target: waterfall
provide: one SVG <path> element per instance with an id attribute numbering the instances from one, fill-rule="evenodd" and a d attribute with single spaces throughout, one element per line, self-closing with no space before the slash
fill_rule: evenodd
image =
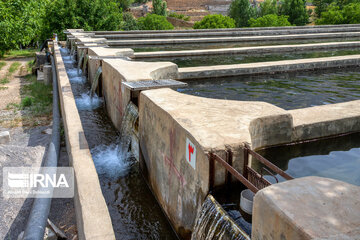
<path id="1" fill-rule="evenodd" d="M 208 195 L 201 208 L 197 215 L 196 220 L 191 239 L 194 240 L 200 240 L 223 239 L 248 240 L 251 238 L 240 228 L 236 224 L 214 198 L 212 195 Z"/>
<path id="2" fill-rule="evenodd" d="M 90 96 L 93 97 L 98 86 L 98 82 L 101 74 L 102 74 L 102 68 L 100 65 L 99 68 L 97 70 L 92 83 L 91 88 Z"/>
<path id="3" fill-rule="evenodd" d="M 80 57 L 78 61 L 78 73 L 80 71 L 82 62 L 84 58 L 85 53 L 85 49 L 83 50 L 82 51 Z"/>
<path id="4" fill-rule="evenodd" d="M 128 154 L 132 138 L 132 137 L 134 133 L 135 124 L 138 118 L 138 109 L 136 105 L 130 101 L 127 106 L 125 110 L 125 113 L 122 120 L 120 133 L 120 137 L 118 151 L 119 157 L 120 155 L 122 159 L 127 158 L 127 154 Z"/>

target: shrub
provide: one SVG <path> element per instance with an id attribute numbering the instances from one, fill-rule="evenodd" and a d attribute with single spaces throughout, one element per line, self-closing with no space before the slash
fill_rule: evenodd
<path id="1" fill-rule="evenodd" d="M 127 12 L 124 12 L 123 15 L 123 21 L 121 22 L 120 29 L 123 30 L 127 30 L 125 31 L 132 30 L 139 30 L 139 28 L 136 20 L 131 13 Z"/>
<path id="2" fill-rule="evenodd" d="M 286 19 L 288 19 L 288 16 L 282 16 L 284 15 L 278 16 L 274 14 L 270 14 L 256 19 L 253 18 L 249 20 L 249 23 L 250 27 L 259 27 L 286 26 L 291 26 L 290 22 Z"/>
<path id="3" fill-rule="evenodd" d="M 189 21 L 190 19 L 190 17 L 183 14 L 178 14 L 175 12 L 171 12 L 167 15 L 170 17 L 180 19 L 185 21 Z"/>
<path id="4" fill-rule="evenodd" d="M 21 104 L 22 108 L 28 107 L 32 105 L 33 101 L 32 98 L 28 97 L 24 97 L 26 98 L 22 99 Z"/>
<path id="5" fill-rule="evenodd" d="M 130 5 L 135 1 L 133 0 L 119 0 L 119 5 L 120 9 L 122 9 L 124 11 L 128 9 L 129 9 Z"/>
<path id="6" fill-rule="evenodd" d="M 174 29 L 174 26 L 169 22 L 167 20 L 165 16 L 162 16 L 154 14 L 149 14 L 145 17 L 142 17 L 138 19 L 138 25 L 139 29 L 144 30 L 169 30 Z"/>
<path id="7" fill-rule="evenodd" d="M 167 15 L 167 10 L 166 12 L 167 7 L 167 3 L 165 1 L 161 0 L 154 0 L 152 1 L 153 7 L 153 13 L 158 15 L 165 16 Z"/>
<path id="8" fill-rule="evenodd" d="M 276 14 L 276 16 L 279 12 L 278 6 L 277 5 L 277 1 L 275 0 L 265 0 L 264 2 L 260 3 L 260 8 L 259 15 L 260 17 L 271 14 Z"/>
<path id="9" fill-rule="evenodd" d="M 342 10 L 340 6 L 339 6 L 335 4 L 331 4 L 326 12 L 323 12 L 320 19 L 319 19 L 315 22 L 320 25 L 325 24 L 355 24 L 360 23 L 360 3 L 351 3 L 344 6 Z"/>
<path id="10" fill-rule="evenodd" d="M 233 0 L 230 6 L 229 12 L 229 16 L 234 19 L 236 23 L 236 27 L 246 27 L 248 26 L 248 22 L 251 18 L 256 17 L 256 9 L 251 6 L 249 0 Z"/>
<path id="11" fill-rule="evenodd" d="M 289 16 L 288 21 L 292 24 L 299 26 L 307 24 L 309 21 L 309 16 L 307 12 L 305 4 L 307 2 L 304 0 L 284 0 L 284 1 L 281 7 L 281 14 L 284 15 Z"/>
<path id="12" fill-rule="evenodd" d="M 235 26 L 235 20 L 227 16 L 224 16 L 220 14 L 215 14 L 213 15 L 208 15 L 204 17 L 201 21 L 195 23 L 194 25 L 194 29 L 205 29 L 224 28 L 234 28 Z"/>

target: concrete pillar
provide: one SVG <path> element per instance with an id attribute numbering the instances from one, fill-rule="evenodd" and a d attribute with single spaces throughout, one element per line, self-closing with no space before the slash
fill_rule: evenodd
<path id="1" fill-rule="evenodd" d="M 43 68 L 44 79 L 44 83 L 47 85 L 51 85 L 52 83 L 52 66 L 50 65 L 44 65 Z"/>

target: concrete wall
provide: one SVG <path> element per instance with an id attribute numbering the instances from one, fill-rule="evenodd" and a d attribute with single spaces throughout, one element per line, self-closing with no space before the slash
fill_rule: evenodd
<path id="1" fill-rule="evenodd" d="M 70 159 L 70 163 L 74 169 L 75 179 L 75 203 L 76 219 L 79 239 L 106 239 L 113 240 L 115 237 L 110 217 L 100 186 L 98 177 L 84 134 L 79 114 L 75 103 L 75 99 L 72 93 L 71 86 L 60 52 L 59 47 L 55 43 L 54 50 L 54 55 L 57 67 L 57 73 L 59 89 L 61 111 L 64 124 L 67 151 Z"/>
<path id="2" fill-rule="evenodd" d="M 263 189 L 255 195 L 253 208 L 252 239 L 256 240 L 275 239 L 288 239 L 295 240 L 318 239 L 341 239 L 345 240 L 356 239 L 360 239 L 360 187 L 339 181 L 331 179 L 316 177 L 305 177 L 273 185 Z"/>

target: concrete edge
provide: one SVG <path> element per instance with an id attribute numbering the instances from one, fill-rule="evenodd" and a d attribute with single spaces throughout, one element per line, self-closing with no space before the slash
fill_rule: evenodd
<path id="1" fill-rule="evenodd" d="M 73 94 L 71 89 L 71 85 L 62 59 L 59 47 L 55 43 L 54 50 L 54 55 L 56 63 L 59 88 L 60 101 L 62 116 L 64 124 L 67 149 L 70 158 L 70 162 L 74 169 L 75 179 L 75 195 L 74 199 L 78 232 L 79 239 L 115 239 L 115 237 L 109 212 L 100 187 L 100 183 L 98 177 L 87 142 L 84 136 L 82 125 Z"/>

